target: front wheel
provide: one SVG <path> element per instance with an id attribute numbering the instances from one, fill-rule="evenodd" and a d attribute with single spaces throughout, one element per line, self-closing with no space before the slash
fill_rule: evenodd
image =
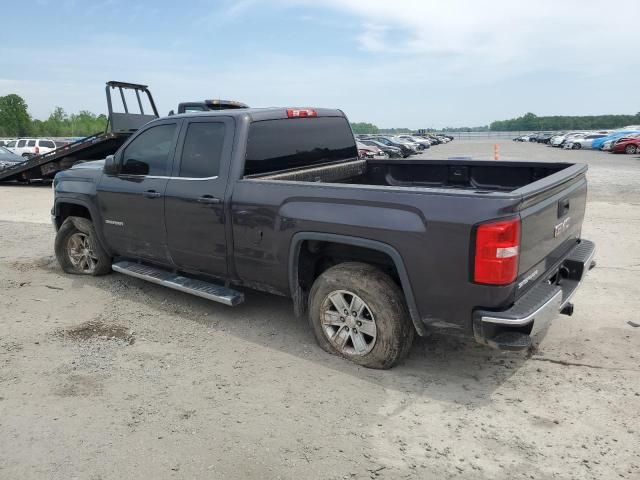
<path id="1" fill-rule="evenodd" d="M 579 143 L 574 143 L 572 149 L 576 149 L 577 150 L 581 149 L 582 145 Z"/>
<path id="2" fill-rule="evenodd" d="M 625 147 L 625 153 L 628 154 L 632 154 L 636 153 L 637 149 L 635 145 L 630 144 Z"/>
<path id="3" fill-rule="evenodd" d="M 63 270 L 67 273 L 89 275 L 103 275 L 111 271 L 111 259 L 102 248 L 98 242 L 92 222 L 84 217 L 66 217 L 56 236 L 55 243 L 55 251 L 56 257 Z"/>
<path id="4" fill-rule="evenodd" d="M 341 356 L 353 362 L 369 368 L 388 369 L 400 362 L 409 353 L 415 334 L 415 330 L 409 316 L 402 291 L 394 281 L 381 270 L 369 264 L 354 262 L 348 262 L 331 267 L 320 275 L 313 284 L 309 300 L 309 320 L 317 341 L 325 351 Z"/>

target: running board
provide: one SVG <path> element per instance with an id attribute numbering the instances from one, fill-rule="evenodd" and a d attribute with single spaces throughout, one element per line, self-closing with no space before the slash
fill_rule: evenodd
<path id="1" fill-rule="evenodd" d="M 176 290 L 192 294 L 203 298 L 221 303 L 230 306 L 236 306 L 244 301 L 244 294 L 233 289 L 207 282 L 182 276 L 162 269 L 128 261 L 119 261 L 112 264 L 112 269 L 117 272 L 144 280 Z"/>

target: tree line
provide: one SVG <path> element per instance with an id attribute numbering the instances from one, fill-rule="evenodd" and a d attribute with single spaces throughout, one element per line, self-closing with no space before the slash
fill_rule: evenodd
<path id="1" fill-rule="evenodd" d="M 613 129 L 635 124 L 640 124 L 640 112 L 634 115 L 605 115 L 583 116 L 538 116 L 530 112 L 522 116 L 517 118 L 492 122 L 489 127 L 491 131 L 537 131 L 548 130 L 552 131 L 561 130 L 584 130 Z"/>
<path id="2" fill-rule="evenodd" d="M 5 96 L 0 96 L 0 137 L 82 137 L 105 131 L 107 124 L 107 117 L 103 114 L 98 115 L 87 111 L 81 111 L 76 114 L 68 114 L 60 107 L 56 107 L 46 120 L 33 119 L 28 112 L 28 106 L 23 98 L 15 94 L 10 94 Z"/>
<path id="3" fill-rule="evenodd" d="M 33 119 L 28 112 L 28 107 L 24 99 L 16 94 L 0 96 L 0 137 L 15 137 L 36 136 L 67 137 L 86 136 L 105 131 L 107 124 L 107 117 L 103 114 L 97 115 L 88 111 L 81 111 L 76 114 L 68 114 L 60 107 L 56 107 L 46 120 Z M 505 131 L 579 130 L 613 129 L 633 124 L 640 124 L 640 112 L 634 115 L 559 116 L 538 116 L 530 112 L 520 117 L 492 122 L 489 126 L 469 127 L 449 127 L 441 129 L 424 128 L 428 132 Z M 417 132 L 408 128 L 380 128 L 369 122 L 353 122 L 351 126 L 355 134 L 366 134 L 387 133 L 392 134 Z"/>

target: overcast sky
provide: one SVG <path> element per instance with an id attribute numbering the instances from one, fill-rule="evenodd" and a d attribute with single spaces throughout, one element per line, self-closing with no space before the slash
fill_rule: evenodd
<path id="1" fill-rule="evenodd" d="M 82 109 L 105 113 L 104 81 L 119 80 L 148 84 L 163 115 L 182 101 L 222 98 L 241 100 L 253 106 L 317 106 L 342 108 L 353 121 L 369 121 L 383 127 L 414 127 L 474 126 L 527 113 L 580 115 L 610 113 L 635 113 L 640 111 L 640 58 L 640 1 L 542 0 L 527 3 L 513 0 L 263 0 L 126 1 L 122 0 L 11 1 L 2 7 L 0 95 L 16 92 L 24 97 L 34 118 L 46 118 L 56 105 L 71 113 Z"/>

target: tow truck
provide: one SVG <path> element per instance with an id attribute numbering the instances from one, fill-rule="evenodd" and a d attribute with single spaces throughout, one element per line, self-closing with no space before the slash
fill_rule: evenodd
<path id="1" fill-rule="evenodd" d="M 44 154 L 34 156 L 23 162 L 0 172 L 0 181 L 11 181 L 28 182 L 35 179 L 52 179 L 57 172 L 69 168 L 75 164 L 83 161 L 101 159 L 116 152 L 119 147 L 137 130 L 150 121 L 160 117 L 148 86 L 139 84 L 115 81 L 108 81 L 105 88 L 108 111 L 108 122 L 105 131 L 94 134 Z M 113 93 L 119 94 L 124 112 L 114 111 Z M 134 93 L 137 105 L 130 105 L 127 98 L 129 91 Z M 145 111 L 143 101 L 145 96 L 151 111 Z"/>
<path id="2" fill-rule="evenodd" d="M 108 121 L 105 131 L 94 134 L 44 154 L 33 156 L 26 161 L 0 171 L 0 182 L 15 181 L 27 183 L 33 180 L 51 180 L 58 172 L 85 161 L 102 159 L 115 153 L 133 133 L 152 120 L 160 117 L 152 95 L 147 85 L 115 81 L 108 81 L 105 88 L 108 112 Z M 186 102 L 178 104 L 178 113 L 248 108 L 246 104 L 237 101 L 216 99 L 199 102 Z M 119 97 L 122 109 L 113 107 Z M 173 115 L 173 109 L 168 115 Z"/>

